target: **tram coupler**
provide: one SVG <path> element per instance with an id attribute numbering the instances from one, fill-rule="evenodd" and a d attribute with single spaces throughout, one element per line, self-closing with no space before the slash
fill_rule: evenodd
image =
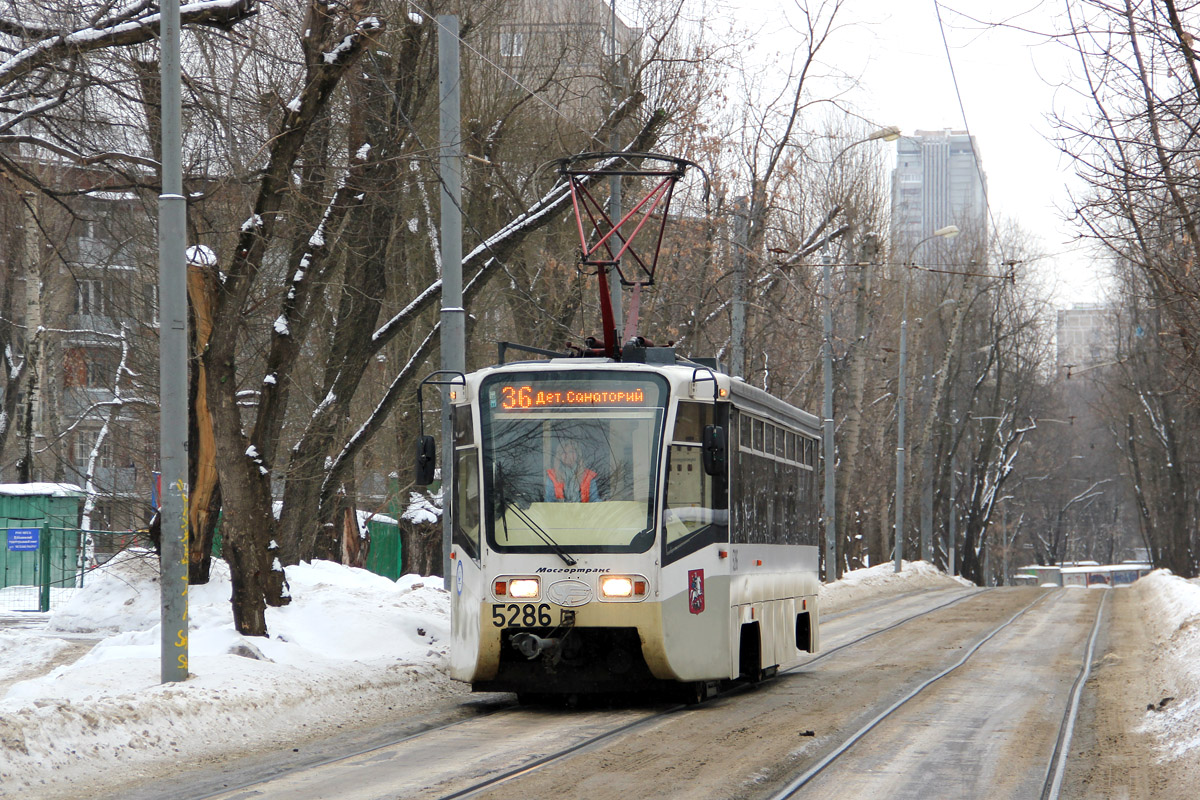
<path id="1" fill-rule="evenodd" d="M 552 658 L 557 654 L 562 642 L 560 638 L 544 638 L 528 632 L 521 632 L 513 635 L 510 640 L 513 647 L 528 660 L 533 660 L 542 655 L 547 655 Z"/>

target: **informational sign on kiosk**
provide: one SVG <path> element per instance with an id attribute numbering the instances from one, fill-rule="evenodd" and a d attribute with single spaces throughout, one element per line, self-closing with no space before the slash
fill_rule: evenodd
<path id="1" fill-rule="evenodd" d="M 40 539 L 40 528 L 7 528 L 7 551 L 37 551 Z"/>

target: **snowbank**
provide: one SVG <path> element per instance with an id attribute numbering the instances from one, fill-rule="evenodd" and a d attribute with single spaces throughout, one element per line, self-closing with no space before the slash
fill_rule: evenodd
<path id="1" fill-rule="evenodd" d="M 1162 685 L 1163 697 L 1174 698 L 1160 709 L 1146 712 L 1142 729 L 1155 735 L 1166 758 L 1176 759 L 1200 747 L 1200 731 L 1195 722 L 1200 714 L 1200 584 L 1176 577 L 1166 570 L 1156 570 L 1131 586 L 1144 606 L 1144 618 L 1153 648 L 1147 659 L 1155 679 Z"/>
<path id="2" fill-rule="evenodd" d="M 80 786 L 99 789 L 99 775 L 115 780 L 131 769 L 146 775 L 176 770 L 181 763 L 294 745 L 314 736 L 329 735 L 344 724 L 384 723 L 406 708 L 422 707 L 466 692 L 443 675 L 449 637 L 448 598 L 439 578 L 404 577 L 395 582 L 365 571 L 320 561 L 286 568 L 294 600 L 288 607 L 267 610 L 270 639 L 241 637 L 232 627 L 228 571 L 224 562 L 214 562 L 212 582 L 189 589 L 189 650 L 191 678 L 185 682 L 160 685 L 158 563 L 145 557 L 127 557 L 108 567 L 49 621 L 48 629 L 68 633 L 96 633 L 108 636 L 75 663 L 56 667 L 43 676 L 12 685 L 0 701 L 0 797 L 27 796 L 34 785 L 40 798 L 77 795 Z M 39 662 L 51 661 L 58 645 L 14 631 L 0 633 L 0 663 L 10 675 L 28 674 Z"/>
<path id="3" fill-rule="evenodd" d="M 822 586 L 819 596 L 821 614 L 831 614 L 860 604 L 869 598 L 881 598 L 918 590 L 940 589 L 963 587 L 974 587 L 973 583 L 962 578 L 950 576 L 925 561 L 909 562 L 904 560 L 901 573 L 896 573 L 892 562 L 873 567 L 847 572 L 837 581 Z"/>

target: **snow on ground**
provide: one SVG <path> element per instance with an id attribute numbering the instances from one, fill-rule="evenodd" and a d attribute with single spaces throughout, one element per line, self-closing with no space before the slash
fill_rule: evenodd
<path id="1" fill-rule="evenodd" d="M 34 637 L 23 631 L 10 631 L 0 630 L 0 653 L 5 657 L 0 662 L 0 683 L 8 682 L 34 669 L 39 665 L 52 661 L 61 653 L 70 648 L 70 643 L 62 639 Z"/>
<path id="2" fill-rule="evenodd" d="M 1163 698 L 1174 698 L 1160 707 L 1147 710 L 1143 729 L 1154 734 L 1159 743 L 1164 758 L 1176 759 L 1200 747 L 1200 731 L 1195 723 L 1200 716 L 1200 583 L 1179 578 L 1164 570 L 1157 570 L 1134 584 L 1130 589 L 1140 596 L 1153 650 L 1146 660 L 1155 680 L 1160 684 Z"/>
<path id="3" fill-rule="evenodd" d="M 449 597 L 438 578 L 404 577 L 397 581 L 323 561 L 286 568 L 293 603 L 266 613 L 271 638 L 243 637 L 234 632 L 229 604 L 230 587 L 226 565 L 215 561 L 212 583 L 189 589 L 189 681 L 163 685 L 159 676 L 159 591 L 156 561 L 143 555 L 107 565 L 61 609 L 46 615 L 6 615 L 0 622 L 0 797 L 55 798 L 112 792 L 121 782 L 170 774 L 183 767 L 297 746 L 348 729 L 377 724 L 467 698 L 469 689 L 445 677 L 449 632 Z M 1151 609 L 1147 615 L 1165 620 L 1158 635 L 1180 675 L 1177 701 L 1153 721 L 1163 723 L 1194 711 L 1200 692 L 1200 667 L 1187 665 L 1186 658 L 1200 664 L 1200 587 L 1156 572 L 1138 587 Z M 898 575 L 889 564 L 849 573 L 821 590 L 822 610 L 829 613 L 911 591 L 970 586 L 921 562 L 907 563 Z M 83 658 L 59 665 L 82 636 L 100 640 Z"/>
<path id="4" fill-rule="evenodd" d="M 286 568 L 294 602 L 266 613 L 270 638 L 242 637 L 233 629 L 227 566 L 215 561 L 211 583 L 189 588 L 189 681 L 161 685 L 157 561 L 132 556 L 107 569 L 47 620 L 45 633 L 92 634 L 105 637 L 79 660 L 0 690 L 0 797 L 68 797 L 84 786 L 98 792 L 106 781 L 167 773 L 189 763 L 240 755 L 259 749 L 290 747 L 313 737 L 332 734 L 340 725 L 382 723 L 411 708 L 423 708 L 467 692 L 443 675 L 449 636 L 448 599 L 439 578 L 404 577 L 397 581 L 323 561 Z M 0 688 L 6 676 L 36 674 L 39 665 L 51 665 L 61 645 L 23 629 L 0 629 Z"/>
<path id="5" fill-rule="evenodd" d="M 957 587 L 974 587 L 973 583 L 958 577 L 948 575 L 925 561 L 912 562 L 904 561 L 902 572 L 895 572 L 893 562 L 845 573 L 840 580 L 822 586 L 819 597 L 821 614 L 832 614 L 861 604 L 869 599 L 876 599 L 924 589 L 943 589 Z"/>

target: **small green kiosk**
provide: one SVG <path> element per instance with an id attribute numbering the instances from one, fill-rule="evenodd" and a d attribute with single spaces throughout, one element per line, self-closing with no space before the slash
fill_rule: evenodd
<path id="1" fill-rule="evenodd" d="M 76 485 L 55 483 L 29 483 L 25 484 L 0 484 L 0 542 L 0 610 L 46 610 L 50 586 L 73 587 L 78 566 L 80 515 L 85 492 Z"/>

